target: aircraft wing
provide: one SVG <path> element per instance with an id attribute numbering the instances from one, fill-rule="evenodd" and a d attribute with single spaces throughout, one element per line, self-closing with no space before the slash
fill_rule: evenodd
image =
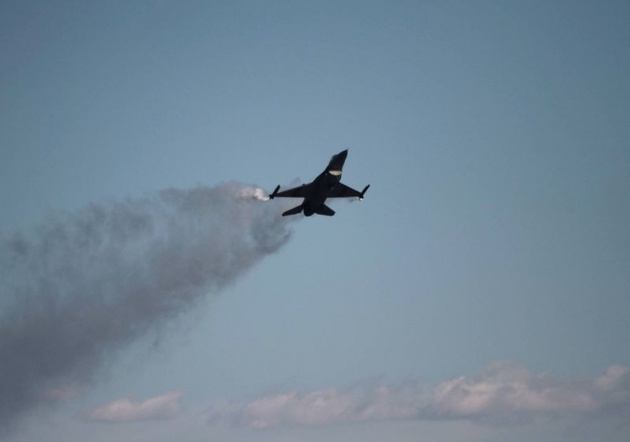
<path id="1" fill-rule="evenodd" d="M 302 184 L 301 186 L 278 192 L 279 185 L 275 192 L 269 197 L 273 198 L 277 197 L 296 198 L 306 198 L 310 185 L 311 184 Z"/>
<path id="2" fill-rule="evenodd" d="M 329 191 L 326 198 L 350 198 L 354 197 L 358 198 L 362 198 L 365 191 L 365 189 L 363 193 L 356 190 L 339 182 L 331 189 Z"/>

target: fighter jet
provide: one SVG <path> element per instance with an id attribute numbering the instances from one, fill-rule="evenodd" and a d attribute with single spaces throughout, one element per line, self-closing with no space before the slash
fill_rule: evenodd
<path id="1" fill-rule="evenodd" d="M 356 197 L 361 201 L 370 186 L 368 185 L 360 192 L 347 186 L 340 182 L 342 174 L 342 169 L 348 153 L 347 149 L 337 154 L 332 156 L 327 168 L 311 182 L 291 189 L 279 192 L 280 185 L 277 186 L 274 191 L 269 197 L 273 199 L 277 197 L 290 198 L 304 198 L 303 202 L 298 206 L 284 212 L 282 216 L 296 215 L 303 212 L 306 217 L 317 214 L 328 216 L 332 216 L 336 213 L 331 208 L 324 204 L 327 198 L 347 198 Z"/>

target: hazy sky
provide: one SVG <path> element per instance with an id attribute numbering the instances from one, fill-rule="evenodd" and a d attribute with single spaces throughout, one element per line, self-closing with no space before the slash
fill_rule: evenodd
<path id="1" fill-rule="evenodd" d="M 0 291 L 0 433 L 5 441 L 305 441 L 627 441 L 630 436 L 630 55 L 630 4 L 624 1 L 102 1 L 4 1 L 0 3 Z M 350 148 L 342 181 L 356 189 L 372 184 L 363 203 L 332 202 L 336 217 L 280 219 L 285 201 L 258 201 L 256 190 L 314 179 L 334 153 Z"/>

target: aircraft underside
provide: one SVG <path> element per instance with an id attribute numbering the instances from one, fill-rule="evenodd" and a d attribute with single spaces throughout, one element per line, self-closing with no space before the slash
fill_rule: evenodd
<path id="1" fill-rule="evenodd" d="M 333 156 L 328 166 L 313 182 L 280 192 L 280 186 L 277 186 L 275 190 L 269 196 L 271 200 L 277 197 L 290 198 L 303 198 L 303 203 L 282 213 L 282 216 L 286 216 L 295 215 L 303 212 L 306 217 L 316 214 L 327 216 L 334 216 L 336 212 L 323 203 L 329 198 L 357 198 L 362 201 L 365 192 L 369 189 L 369 184 L 360 192 L 347 186 L 340 182 L 341 178 L 343 165 L 347 155 L 347 149 L 338 154 Z"/>

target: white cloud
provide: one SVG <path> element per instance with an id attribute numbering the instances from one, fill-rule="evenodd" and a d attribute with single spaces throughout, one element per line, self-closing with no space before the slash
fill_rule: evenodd
<path id="1" fill-rule="evenodd" d="M 613 410 L 626 409 L 630 406 L 630 367 L 612 366 L 599 376 L 579 381 L 562 382 L 546 374 L 535 374 L 522 367 L 504 362 L 497 362 L 490 365 L 480 373 L 469 377 L 460 377 L 440 383 L 433 390 L 430 403 L 419 415 L 438 418 L 467 419 L 497 424 L 507 424 L 524 421 L 535 417 L 550 418 L 572 416 L 581 418 L 598 417 Z"/>
<path id="2" fill-rule="evenodd" d="M 345 390 L 330 388 L 308 392 L 293 391 L 260 397 L 246 403 L 217 405 L 208 413 L 211 421 L 228 421 L 235 425 L 261 429 L 282 426 L 319 426 L 343 423 L 401 419 L 432 420 L 467 420 L 500 425 L 528 422 L 532 418 L 576 417 L 581 419 L 612 414 L 630 417 L 630 367 L 612 366 L 603 374 L 592 379 L 578 382 L 561 382 L 545 374 L 534 374 L 522 367 L 507 363 L 493 363 L 481 372 L 469 377 L 464 376 L 444 381 L 432 387 L 422 385 L 418 382 L 409 382 L 397 385 L 367 385 Z"/>
<path id="3" fill-rule="evenodd" d="M 286 425 L 293 426 L 319 426 L 340 423 L 375 421 L 401 419 L 410 419 L 416 416 L 418 410 L 426 400 L 426 394 L 419 383 L 410 382 L 396 386 L 371 385 L 345 390 L 331 388 L 309 392 L 294 391 L 261 397 L 244 404 L 227 404 L 214 406 L 210 413 L 210 420 L 215 421 L 219 420 L 228 421 L 235 425 L 261 429 Z"/>
<path id="4" fill-rule="evenodd" d="M 332 389 L 303 394 L 294 392 L 268 397 L 264 397 L 251 402 L 246 406 L 245 415 L 248 425 L 257 428 L 264 428 L 288 422 L 304 425 L 318 425 L 346 418 L 352 407 L 352 400 L 348 395 L 340 393 Z"/>
<path id="5" fill-rule="evenodd" d="M 469 378 L 461 377 L 440 383 L 433 391 L 432 399 L 428 408 L 434 415 L 442 417 L 457 417 L 466 418 L 500 416 L 529 413 L 563 413 L 594 410 L 600 406 L 599 402 L 594 398 L 588 385 L 562 385 L 543 374 L 533 374 L 524 368 L 505 363 L 493 363 L 480 374 Z"/>
<path id="6" fill-rule="evenodd" d="M 110 422 L 127 422 L 143 420 L 164 419 L 168 419 L 176 417 L 181 411 L 179 400 L 182 395 L 182 392 L 172 392 L 142 401 L 134 401 L 129 398 L 122 398 L 101 406 L 95 409 L 88 415 L 91 420 Z"/>
<path id="7" fill-rule="evenodd" d="M 618 389 L 625 390 L 627 394 L 629 389 L 628 383 L 630 382 L 630 367 L 628 367 L 617 365 L 613 365 L 607 369 L 605 373 L 595 379 L 594 384 L 596 388 L 602 391 L 612 391 Z"/>

